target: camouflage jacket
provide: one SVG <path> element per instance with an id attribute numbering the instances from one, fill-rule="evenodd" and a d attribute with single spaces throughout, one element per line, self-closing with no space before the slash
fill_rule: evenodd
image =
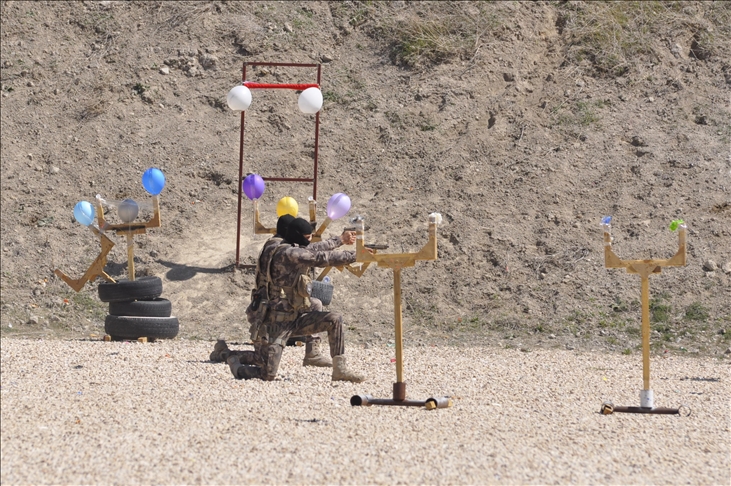
<path id="1" fill-rule="evenodd" d="M 283 238 L 277 236 L 273 236 L 265 242 L 259 255 L 258 259 L 259 263 L 259 267 L 255 277 L 255 289 L 260 288 L 266 284 L 267 280 L 267 263 L 270 257 L 267 257 L 267 261 L 262 264 L 262 257 L 265 253 L 268 254 L 275 248 L 284 242 Z M 342 244 L 340 237 L 336 236 L 318 242 L 312 243 L 305 248 L 312 251 L 328 251 L 333 250 L 341 246 Z"/>
<path id="2" fill-rule="evenodd" d="M 336 250 L 342 244 L 339 237 L 334 237 L 303 247 L 287 244 L 282 245 L 282 240 L 273 238 L 266 243 L 259 257 L 259 272 L 256 283 L 264 285 L 267 280 L 267 268 L 271 259 L 271 265 L 269 269 L 271 278 L 268 287 L 270 301 L 269 308 L 282 312 L 292 312 L 293 308 L 288 301 L 282 294 L 282 287 L 293 287 L 301 274 L 306 274 L 309 268 L 346 265 L 355 261 L 355 251 Z"/>

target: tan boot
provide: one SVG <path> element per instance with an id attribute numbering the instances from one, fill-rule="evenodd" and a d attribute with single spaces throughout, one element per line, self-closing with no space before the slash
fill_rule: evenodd
<path id="1" fill-rule="evenodd" d="M 219 339 L 214 346 L 214 349 L 210 355 L 209 359 L 213 362 L 226 362 L 227 358 L 229 357 L 230 351 L 226 343 L 223 339 Z"/>
<path id="2" fill-rule="evenodd" d="M 349 370 L 347 366 L 345 356 L 341 355 L 333 357 L 332 362 L 333 366 L 332 381 L 348 381 L 356 383 L 364 382 L 365 377 Z"/>
<path id="3" fill-rule="evenodd" d="M 332 367 L 332 361 L 326 356 L 322 354 L 320 346 L 321 340 L 317 339 L 306 343 L 306 353 L 303 362 L 303 366 L 326 367 Z"/>

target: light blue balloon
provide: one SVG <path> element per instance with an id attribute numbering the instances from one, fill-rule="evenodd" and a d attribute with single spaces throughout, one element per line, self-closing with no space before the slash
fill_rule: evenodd
<path id="1" fill-rule="evenodd" d="M 165 186 L 165 177 L 162 171 L 156 168 L 149 168 L 143 173 L 142 180 L 142 185 L 147 192 L 154 196 L 159 195 Z"/>
<path id="2" fill-rule="evenodd" d="M 73 212 L 75 220 L 84 226 L 88 226 L 92 224 L 94 220 L 95 214 L 94 206 L 86 201 L 79 201 L 75 206 Z"/>

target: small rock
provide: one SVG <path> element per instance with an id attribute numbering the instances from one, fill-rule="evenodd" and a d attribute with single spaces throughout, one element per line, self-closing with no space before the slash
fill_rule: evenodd
<path id="1" fill-rule="evenodd" d="M 727 274 L 731 274 L 731 261 L 729 261 L 722 267 L 723 271 Z"/>
<path id="2" fill-rule="evenodd" d="M 630 143 L 634 146 L 637 147 L 646 147 L 647 145 L 646 141 L 641 137 L 639 136 L 633 136 Z"/>
<path id="3" fill-rule="evenodd" d="M 571 344 L 566 344 L 565 347 L 568 350 L 573 350 L 575 349 L 574 346 L 570 345 Z"/>
<path id="4" fill-rule="evenodd" d="M 37 316 L 30 316 L 29 321 L 28 319 L 27 324 L 32 324 L 36 325 L 39 324 L 40 320 Z"/>
<path id="5" fill-rule="evenodd" d="M 60 322 L 61 319 L 56 315 L 54 313 L 52 316 L 51 314 L 50 320 L 53 322 Z"/>
<path id="6" fill-rule="evenodd" d="M 555 339 L 556 335 L 555 337 L 555 334 L 551 334 L 547 337 L 549 337 L 549 339 Z"/>
<path id="7" fill-rule="evenodd" d="M 60 172 L 60 168 L 55 166 L 54 165 L 51 169 L 51 173 L 54 174 L 58 174 Z"/>
<path id="8" fill-rule="evenodd" d="M 703 269 L 710 272 L 715 271 L 718 267 L 715 261 L 714 261 L 710 259 L 703 263 Z"/>
<path id="9" fill-rule="evenodd" d="M 154 250 L 153 250 L 149 252 L 150 257 L 154 258 L 158 257 L 158 252 Z"/>
<path id="10" fill-rule="evenodd" d="M 161 69 L 160 67 L 159 73 L 163 75 L 168 75 L 170 74 L 170 70 L 169 67 L 165 66 L 164 65 Z"/>
<path id="11" fill-rule="evenodd" d="M 292 32 L 293 30 L 293 29 L 290 23 L 286 22 L 284 24 L 284 30 L 287 32 Z"/>
<path id="12" fill-rule="evenodd" d="M 729 348 L 723 353 L 727 355 L 731 354 L 731 348 Z"/>
<path id="13" fill-rule="evenodd" d="M 504 81 L 509 82 L 511 82 L 515 80 L 515 76 L 513 73 L 505 72 L 507 73 L 503 73 L 503 77 Z"/>
<path id="14" fill-rule="evenodd" d="M 332 55 L 324 54 L 321 57 L 321 61 L 325 63 L 333 62 L 334 58 Z"/>
<path id="15" fill-rule="evenodd" d="M 578 79 L 575 84 L 579 87 L 584 87 L 585 85 L 585 81 L 581 80 L 583 79 Z"/>

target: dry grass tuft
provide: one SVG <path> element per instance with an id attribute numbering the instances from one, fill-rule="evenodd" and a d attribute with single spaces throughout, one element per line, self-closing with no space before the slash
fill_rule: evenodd
<path id="1" fill-rule="evenodd" d="M 659 62 L 658 50 L 665 47 L 661 43 L 662 39 L 678 42 L 689 48 L 687 54 L 704 61 L 722 50 L 724 41 L 730 33 L 731 17 L 731 2 L 696 2 L 629 1 L 625 2 L 567 2 L 558 6 L 559 16 L 556 25 L 559 33 L 569 36 L 566 53 L 567 60 L 579 65 L 587 63 L 600 75 L 619 76 L 635 70 L 642 64 Z"/>
<path id="2" fill-rule="evenodd" d="M 489 3 L 455 2 L 444 2 L 439 4 L 439 8 L 431 8 L 428 2 L 401 9 L 395 9 L 393 20 L 381 26 L 376 30 L 390 43 L 390 59 L 396 64 L 412 67 L 443 63 L 455 59 L 465 60 L 473 58 L 479 49 L 482 40 L 499 25 L 497 11 Z"/>

